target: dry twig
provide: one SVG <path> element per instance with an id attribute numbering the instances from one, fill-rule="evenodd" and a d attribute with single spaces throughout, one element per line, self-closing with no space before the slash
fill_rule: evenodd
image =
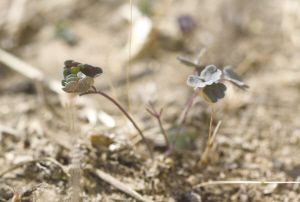
<path id="1" fill-rule="evenodd" d="M 127 185 L 117 179 L 106 173 L 98 169 L 95 172 L 96 175 L 103 180 L 108 183 L 115 187 L 121 191 L 129 195 L 139 201 L 146 202 L 153 202 L 152 200 L 144 198 L 144 197 L 135 191 Z"/>
<path id="2" fill-rule="evenodd" d="M 43 157 L 45 158 L 41 158 L 33 160 L 25 161 L 17 164 L 0 173 L 0 178 L 9 173 L 23 166 L 28 164 L 35 163 L 42 161 L 48 161 L 56 165 L 61 168 L 64 173 L 69 177 L 69 173 L 68 172 L 64 166 L 54 159 L 53 158 Z"/>
<path id="3" fill-rule="evenodd" d="M 212 181 L 206 182 L 199 184 L 194 187 L 195 189 L 208 186 L 215 185 L 228 185 L 245 184 L 258 184 L 262 185 L 269 184 L 300 184 L 300 181 L 260 181 L 240 180 L 236 180 L 230 181 L 230 180 L 228 181 Z"/>

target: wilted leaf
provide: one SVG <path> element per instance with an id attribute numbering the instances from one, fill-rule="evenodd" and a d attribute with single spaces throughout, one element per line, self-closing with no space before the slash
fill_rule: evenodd
<path id="1" fill-rule="evenodd" d="M 66 86 L 62 88 L 65 92 L 70 93 L 80 93 L 88 91 L 93 85 L 94 81 L 94 79 L 90 77 L 87 76 L 83 78 L 72 78 L 72 80 L 70 81 L 66 81 L 65 85 Z"/>
<path id="2" fill-rule="evenodd" d="M 206 86 L 205 87 L 203 90 L 204 94 L 214 103 L 218 101 L 218 99 L 220 99 L 224 98 L 226 89 L 226 86 L 224 84 L 220 83 L 214 83 L 214 84 Z"/>
<path id="3" fill-rule="evenodd" d="M 94 78 L 98 76 L 103 73 L 102 69 L 99 67 L 92 66 L 87 64 L 82 64 L 84 65 L 80 66 L 80 71 L 87 76 Z"/>
<path id="4" fill-rule="evenodd" d="M 72 60 L 68 60 L 64 62 L 65 66 L 63 72 L 64 79 L 62 81 L 63 90 L 66 92 L 71 93 L 79 93 L 88 91 L 93 85 L 94 81 L 93 79 L 98 76 L 103 72 L 101 68 L 86 64 L 82 64 L 74 61 Z"/>
<path id="5" fill-rule="evenodd" d="M 87 76 L 94 78 L 94 77 L 98 76 L 102 73 L 103 73 L 102 69 L 99 67 L 94 66 L 87 64 L 82 64 L 78 62 L 76 62 L 72 60 L 67 60 L 63 63 L 65 64 L 64 71 L 64 77 L 65 77 L 69 74 L 76 74 L 79 72 L 81 72 Z"/>
<path id="6" fill-rule="evenodd" d="M 237 86 L 243 89 L 250 87 L 245 84 L 240 76 L 234 72 L 230 66 L 225 66 L 227 67 L 224 67 L 223 71 L 224 79 L 229 81 L 236 85 Z"/>
<path id="7" fill-rule="evenodd" d="M 89 136 L 90 142 L 93 147 L 96 148 L 100 149 L 107 148 L 113 143 L 115 142 L 109 137 L 105 135 L 99 134 L 93 134 Z"/>

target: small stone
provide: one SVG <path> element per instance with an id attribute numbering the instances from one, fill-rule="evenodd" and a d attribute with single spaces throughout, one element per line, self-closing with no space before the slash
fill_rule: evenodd
<path id="1" fill-rule="evenodd" d="M 198 178 L 194 175 L 190 175 L 192 176 L 189 176 L 186 180 L 189 184 L 193 186 L 199 183 L 199 182 Z"/>
<path id="2" fill-rule="evenodd" d="M 273 193 L 278 186 L 278 184 L 276 183 L 272 183 L 270 184 L 269 184 L 264 188 L 263 193 L 266 195 Z"/>

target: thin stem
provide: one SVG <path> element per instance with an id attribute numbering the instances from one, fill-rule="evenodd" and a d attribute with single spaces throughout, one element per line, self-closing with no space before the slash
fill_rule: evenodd
<path id="1" fill-rule="evenodd" d="M 214 118 L 215 112 L 214 107 L 212 103 L 210 103 L 211 113 L 209 127 L 208 139 L 210 140 L 212 136 L 212 126 Z"/>
<path id="2" fill-rule="evenodd" d="M 210 140 L 209 144 L 210 148 L 212 147 L 216 136 L 219 129 L 221 125 L 222 121 L 219 121 L 216 127 L 217 128 L 215 128 Z"/>
<path id="3" fill-rule="evenodd" d="M 161 132 L 162 133 L 164 137 L 168 148 L 170 148 L 170 144 L 168 138 L 168 136 L 162 124 L 161 118 L 156 119 L 158 120 L 159 125 Z"/>
<path id="4" fill-rule="evenodd" d="M 107 94 L 101 91 L 90 91 L 82 93 L 81 92 L 80 96 L 90 94 L 97 94 L 101 95 L 111 101 L 114 105 L 118 107 L 119 110 L 125 115 L 135 128 L 138 132 L 142 139 L 146 145 L 146 146 L 150 153 L 151 158 L 153 159 L 153 152 L 149 144 L 141 130 L 136 123 L 129 114 L 115 99 L 111 97 Z"/>
<path id="5" fill-rule="evenodd" d="M 162 108 L 159 113 L 155 110 L 154 106 L 150 104 L 151 108 L 152 109 L 146 108 L 146 109 L 149 113 L 150 114 L 157 119 L 160 130 L 164 137 L 166 145 L 167 145 L 168 149 L 170 149 L 170 144 L 167 133 L 164 128 L 162 124 L 161 117 L 163 110 Z"/>
<path id="6" fill-rule="evenodd" d="M 130 79 L 129 75 L 131 64 L 132 41 L 132 37 L 133 21 L 133 4 L 132 0 L 129 0 L 130 8 L 130 19 L 129 32 L 128 41 L 129 45 L 128 56 L 128 64 L 126 66 L 126 82 L 127 100 L 128 109 L 129 111 L 131 106 L 129 93 L 130 87 Z"/>
<path id="7" fill-rule="evenodd" d="M 191 97 L 189 99 L 184 109 L 180 115 L 177 121 L 177 125 L 179 125 L 179 126 L 184 124 L 189 111 L 193 105 L 195 99 L 199 93 L 199 91 L 197 88 L 193 93 Z"/>
<path id="8" fill-rule="evenodd" d="M 80 153 L 78 150 L 77 145 L 78 147 L 78 141 L 80 137 L 76 131 L 75 126 L 75 111 L 74 100 L 72 96 L 69 103 L 70 117 L 70 130 L 72 137 L 72 141 L 73 147 L 71 153 L 71 167 L 69 173 L 70 171 L 70 184 L 72 188 L 71 195 L 71 201 L 78 202 L 79 202 L 80 198 L 80 182 L 81 176 L 80 159 L 81 161 Z"/>
<path id="9" fill-rule="evenodd" d="M 212 131 L 212 126 L 214 118 L 215 111 L 213 105 L 213 103 L 209 102 L 211 110 L 211 114 L 210 119 L 208 135 L 206 147 L 201 157 L 201 164 L 207 164 L 208 160 L 208 155 L 210 150 L 213 145 L 213 140 L 212 136 L 213 138 Z M 217 126 L 216 131 L 218 128 Z"/>

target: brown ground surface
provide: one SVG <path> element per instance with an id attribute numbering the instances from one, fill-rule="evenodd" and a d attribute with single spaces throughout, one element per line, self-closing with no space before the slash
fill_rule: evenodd
<path id="1" fill-rule="evenodd" d="M 300 174 L 300 17 L 300 2 L 292 0 L 253 0 L 227 0 L 145 1 L 151 3 L 153 31 L 148 45 L 144 45 L 134 61 L 128 63 L 128 38 L 130 25 L 124 18 L 121 10 L 128 2 L 113 0 L 56 0 L 50 1 L 26 0 L 0 1 L 0 47 L 39 69 L 50 79 L 61 80 L 63 63 L 66 58 L 101 66 L 105 72 L 96 80 L 96 86 L 116 98 L 126 106 L 127 94 L 130 99 L 130 112 L 155 148 L 155 156 L 152 162 L 145 146 L 132 126 L 115 108 L 103 98 L 94 96 L 76 97 L 73 109 L 75 117 L 75 128 L 70 130 L 72 110 L 63 105 L 67 96 L 54 93 L 40 83 L 31 80 L 0 63 L 0 201 L 10 201 L 14 194 L 20 193 L 23 201 L 68 201 L 71 193 L 67 175 L 53 162 L 42 158 L 55 159 L 66 168 L 70 165 L 74 141 L 80 141 L 79 151 L 82 165 L 81 194 L 83 201 L 134 201 L 136 200 L 103 181 L 95 174 L 97 170 L 102 170 L 123 182 L 145 197 L 154 201 L 213 201 L 300 201 L 300 187 L 294 184 L 272 184 L 268 185 L 254 184 L 212 185 L 199 188 L 199 184 L 210 181 L 223 180 L 290 181 L 298 181 Z M 196 164 L 204 149 L 206 142 L 210 110 L 208 106 L 201 98 L 197 99 L 182 129 L 177 129 L 181 150 L 166 156 L 163 139 L 155 120 L 147 114 L 145 108 L 149 100 L 154 101 L 157 107 L 164 107 L 163 120 L 165 128 L 171 128 L 179 116 L 193 90 L 184 83 L 192 69 L 184 66 L 175 59 L 179 55 L 192 55 L 204 47 L 208 50 L 202 64 L 215 64 L 220 67 L 230 64 L 242 75 L 250 88 L 245 92 L 229 85 L 225 98 L 216 104 L 216 122 L 222 120 L 222 124 L 215 140 L 214 148 L 210 153 L 208 166 Z M 184 37 L 180 32 L 175 20 L 182 14 L 190 14 L 197 24 L 193 33 Z M 126 87 L 126 66 L 130 69 L 131 80 L 129 91 Z M 3 172 L 23 162 L 27 163 L 1 176 Z M 133 54 L 139 39 L 132 37 Z M 91 134 L 103 137 L 97 142 L 91 140 Z M 137 4 L 143 1 L 132 1 Z"/>

